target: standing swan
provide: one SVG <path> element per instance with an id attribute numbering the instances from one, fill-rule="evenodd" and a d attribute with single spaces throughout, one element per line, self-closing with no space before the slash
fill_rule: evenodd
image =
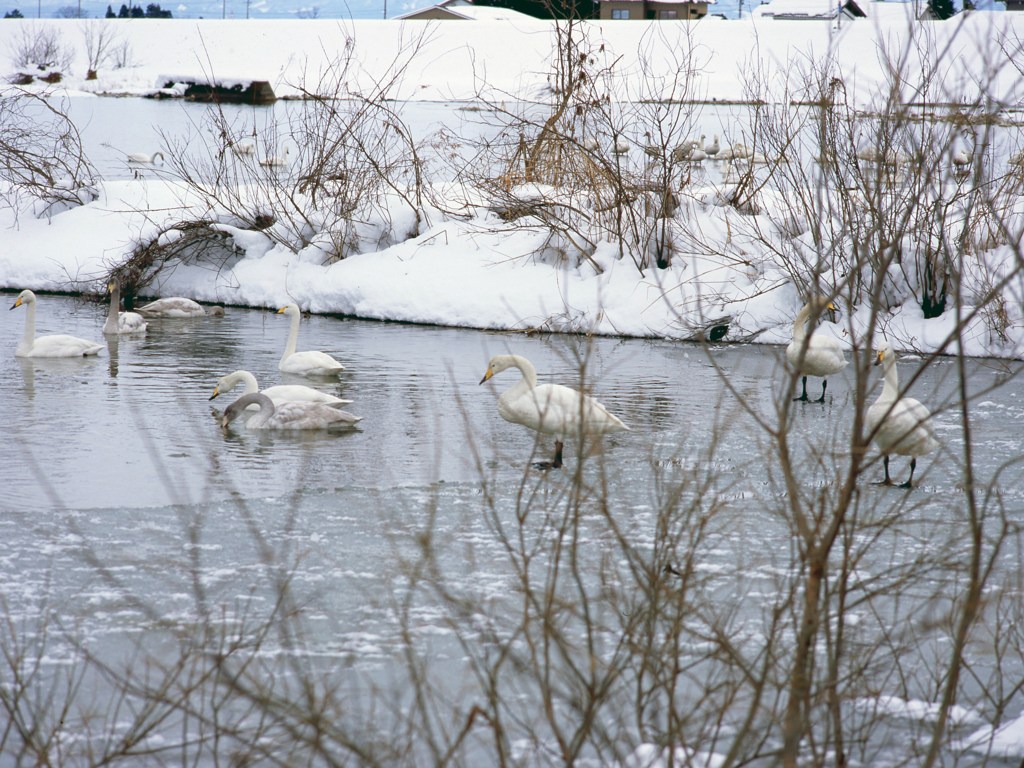
<path id="1" fill-rule="evenodd" d="M 337 397 L 303 385 L 279 385 L 267 388 L 261 391 L 277 406 L 285 402 L 317 402 L 336 407 L 354 402 Z M 237 370 L 230 374 L 220 378 L 213 394 L 209 399 L 212 400 L 220 394 L 227 393 L 240 383 L 244 384 L 244 394 L 251 394 L 260 391 L 255 376 L 247 370 Z"/>
<path id="2" fill-rule="evenodd" d="M 889 473 L 889 453 L 911 456 L 910 467 L 910 479 L 899 487 L 912 488 L 917 456 L 924 455 L 936 449 L 940 445 L 935 438 L 929 410 L 917 400 L 909 397 L 899 397 L 899 384 L 894 352 L 888 341 L 883 341 L 878 348 L 874 365 L 883 364 L 884 382 L 881 396 L 867 409 L 866 422 L 868 433 L 882 452 L 885 477 L 881 484 L 892 485 Z"/>
<path id="3" fill-rule="evenodd" d="M 803 374 L 802 395 L 793 400 L 807 402 L 807 377 L 812 376 L 823 378 L 822 395 L 816 402 L 823 403 L 827 386 L 827 376 L 838 373 L 849 364 L 844 357 L 841 345 L 831 337 L 812 333 L 808 339 L 805 324 L 813 312 L 816 316 L 824 310 L 834 310 L 832 303 L 825 297 L 819 296 L 808 302 L 797 315 L 794 322 L 793 340 L 786 348 L 786 359 L 793 370 Z"/>
<path id="4" fill-rule="evenodd" d="M 149 325 L 140 314 L 133 312 L 120 312 L 120 289 L 118 281 L 114 280 L 108 286 L 110 293 L 110 306 L 108 316 L 102 328 L 102 333 L 110 335 L 124 335 L 145 333 Z"/>
<path id="5" fill-rule="evenodd" d="M 148 318 L 184 318 L 205 316 L 206 312 L 203 307 L 193 300 L 181 297 L 170 297 L 157 300 L 138 308 L 138 313 Z"/>
<path id="6" fill-rule="evenodd" d="M 51 335 L 35 337 L 36 297 L 32 291 L 27 289 L 22 291 L 10 309 L 14 309 L 22 305 L 26 307 L 26 323 L 23 338 L 15 352 L 15 357 L 38 358 L 61 358 L 97 355 L 105 346 L 69 335 Z"/>
<path id="7" fill-rule="evenodd" d="M 162 152 L 159 151 L 151 155 L 144 153 L 132 153 L 128 154 L 127 159 L 129 163 L 144 164 L 155 164 L 157 157 L 164 161 L 164 156 Z"/>
<path id="8" fill-rule="evenodd" d="M 225 428 L 243 413 L 250 404 L 259 405 L 259 411 L 248 419 L 245 426 L 249 429 L 301 430 L 343 428 L 352 427 L 363 418 L 321 403 L 309 402 L 285 402 L 276 406 L 269 397 L 261 393 L 248 393 L 243 395 L 226 408 L 220 422 L 221 427 Z"/>
<path id="9" fill-rule="evenodd" d="M 290 332 L 284 353 L 279 364 L 279 370 L 283 372 L 309 376 L 322 375 L 335 375 L 344 369 L 342 365 L 332 357 L 321 351 L 310 351 L 296 352 L 297 343 L 300 321 L 300 309 L 293 303 L 278 310 L 278 314 L 283 314 L 291 318 Z"/>
<path id="10" fill-rule="evenodd" d="M 522 373 L 521 380 L 501 395 L 498 402 L 498 413 L 507 421 L 525 426 L 541 433 L 557 435 L 554 461 L 535 464 L 540 469 L 561 468 L 563 444 L 566 437 L 626 431 L 630 429 L 594 399 L 573 389 L 558 384 L 545 384 L 538 386 L 535 368 L 527 359 L 516 355 L 500 355 L 492 358 L 480 385 L 510 367 L 517 367 Z"/>

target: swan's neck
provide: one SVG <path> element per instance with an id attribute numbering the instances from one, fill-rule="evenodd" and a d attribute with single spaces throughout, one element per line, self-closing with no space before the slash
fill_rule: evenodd
<path id="1" fill-rule="evenodd" d="M 296 352 L 300 321 L 299 313 L 295 313 L 291 318 L 291 322 L 289 336 L 281 362 L 283 363 L 285 360 Z"/>
<path id="2" fill-rule="evenodd" d="M 246 407 L 250 404 L 256 404 L 260 409 L 246 421 L 247 428 L 260 428 L 264 426 L 274 414 L 276 409 L 272 401 L 268 396 L 260 394 L 248 394 L 241 397 L 249 398 L 245 401 L 239 400 Z"/>
<path id="3" fill-rule="evenodd" d="M 119 319 L 120 294 L 118 285 L 115 284 L 111 291 L 110 300 L 110 305 L 108 315 L 107 324 L 117 330 Z"/>
<path id="4" fill-rule="evenodd" d="M 34 346 L 35 336 L 36 312 L 36 301 L 24 302 L 26 313 L 26 319 L 24 332 L 22 342 L 18 347 L 28 351 Z"/>
<path id="5" fill-rule="evenodd" d="M 811 311 L 811 306 L 808 304 L 803 307 L 795 318 L 793 332 L 793 341 L 796 346 L 801 346 L 805 340 L 806 336 L 806 323 Z"/>
<path id="6" fill-rule="evenodd" d="M 258 392 L 258 384 L 254 375 L 247 371 L 243 371 L 235 377 L 244 385 L 243 394 L 250 394 Z"/>
<path id="7" fill-rule="evenodd" d="M 517 356 L 511 356 L 511 364 L 519 369 L 522 374 L 521 380 L 507 390 L 500 398 L 501 401 L 510 402 L 515 400 L 535 389 L 537 382 L 537 377 L 535 368 L 529 361 L 524 358 Z"/>
<path id="8" fill-rule="evenodd" d="M 883 390 L 876 402 L 893 402 L 898 398 L 899 390 L 898 374 L 894 355 L 890 355 L 883 361 L 884 377 Z"/>

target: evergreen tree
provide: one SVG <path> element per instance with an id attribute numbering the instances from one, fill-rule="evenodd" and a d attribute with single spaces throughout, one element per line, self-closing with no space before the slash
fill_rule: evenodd
<path id="1" fill-rule="evenodd" d="M 24 18 L 22 13 L 18 9 L 14 9 L 4 14 L 4 19 L 13 18 Z"/>
<path id="2" fill-rule="evenodd" d="M 123 4 L 122 5 L 118 14 L 118 18 L 129 18 L 129 11 L 127 5 Z"/>
<path id="3" fill-rule="evenodd" d="M 145 14 L 141 7 L 137 6 L 132 6 L 129 11 L 130 18 L 144 18 Z"/>
<path id="4" fill-rule="evenodd" d="M 955 14 L 956 10 L 953 4 L 952 0 L 930 0 L 930 6 L 937 19 L 943 20 L 949 18 Z"/>
<path id="5" fill-rule="evenodd" d="M 105 17 L 106 18 L 116 18 L 116 14 L 113 12 L 112 8 L 109 4 L 106 12 Z"/>

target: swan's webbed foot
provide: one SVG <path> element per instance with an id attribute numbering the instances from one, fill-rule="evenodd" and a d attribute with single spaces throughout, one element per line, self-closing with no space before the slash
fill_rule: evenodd
<path id="1" fill-rule="evenodd" d="M 794 402 L 808 402 L 807 387 L 807 378 L 805 375 L 802 380 L 802 395 L 793 399 Z"/>
<path id="2" fill-rule="evenodd" d="M 913 489 L 914 487 L 912 480 L 913 479 L 908 479 L 908 481 L 902 484 L 899 484 L 898 487 L 906 489 Z"/>
<path id="3" fill-rule="evenodd" d="M 563 441 L 556 441 L 556 452 L 552 461 L 548 462 L 537 462 L 533 464 L 534 468 L 542 470 L 555 469 L 560 469 L 563 465 L 562 459 Z"/>

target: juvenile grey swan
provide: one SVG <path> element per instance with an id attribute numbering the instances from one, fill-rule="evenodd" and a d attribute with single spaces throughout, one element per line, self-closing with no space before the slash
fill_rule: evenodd
<path id="1" fill-rule="evenodd" d="M 267 395 L 260 392 L 244 394 L 225 409 L 220 422 L 221 427 L 225 428 L 243 413 L 250 404 L 259 405 L 259 411 L 248 418 L 245 425 L 249 429 L 300 430 L 347 428 L 355 426 L 362 418 L 321 403 L 311 402 L 285 402 L 276 406 Z"/>
<path id="2" fill-rule="evenodd" d="M 110 304 L 108 316 L 102 328 L 102 332 L 107 335 L 122 335 L 141 334 L 146 332 L 148 324 L 142 316 L 135 312 L 119 311 L 120 303 L 120 287 L 118 281 L 114 280 L 108 286 L 110 294 Z"/>
<path id="3" fill-rule="evenodd" d="M 812 334 L 807 339 L 806 323 L 812 313 L 818 314 L 826 310 L 833 310 L 834 306 L 826 297 L 818 296 L 809 301 L 798 313 L 794 322 L 793 340 L 786 349 L 786 359 L 793 370 L 803 374 L 802 395 L 793 400 L 808 402 L 807 387 L 807 376 L 823 377 L 822 397 L 815 402 L 823 403 L 827 386 L 827 376 L 838 373 L 848 365 L 848 361 L 844 357 L 841 345 L 833 338 L 820 334 Z"/>
<path id="4" fill-rule="evenodd" d="M 308 351 L 296 352 L 300 321 L 300 309 L 293 303 L 281 308 L 278 313 L 289 317 L 291 322 L 289 334 L 284 353 L 279 364 L 279 370 L 283 372 L 309 376 L 324 375 L 335 375 L 344 369 L 340 362 L 322 351 Z"/>
<path id="5" fill-rule="evenodd" d="M 317 402 L 336 407 L 352 403 L 354 401 L 340 398 L 304 385 L 279 385 L 263 389 L 262 393 L 270 398 L 273 403 L 278 406 L 286 402 Z M 244 370 L 237 370 L 232 373 L 220 378 L 210 400 L 233 389 L 240 383 L 244 385 L 243 394 L 251 394 L 259 391 L 257 380 L 251 372 Z M 249 407 L 255 407 L 255 403 Z"/>
<path id="6" fill-rule="evenodd" d="M 889 470 L 889 454 L 910 455 L 910 478 L 899 487 L 912 488 L 917 456 L 925 455 L 940 446 L 934 435 L 930 411 L 916 399 L 908 397 L 899 397 L 899 385 L 895 357 L 892 346 L 884 340 L 878 347 L 874 365 L 883 365 L 884 382 L 881 396 L 867 409 L 866 422 L 868 432 L 882 453 L 885 476 L 881 484 L 892 485 Z"/>
<path id="7" fill-rule="evenodd" d="M 561 468 L 563 443 L 569 436 L 594 435 L 625 431 L 630 429 L 595 399 L 571 388 L 555 384 L 543 384 L 538 386 L 535 368 L 526 358 L 515 355 L 499 355 L 492 358 L 480 385 L 497 374 L 511 367 L 518 368 L 522 374 L 521 380 L 502 394 L 498 402 L 498 413 L 507 421 L 525 426 L 539 433 L 556 435 L 556 449 L 553 461 L 535 464 L 539 469 Z"/>
<path id="8" fill-rule="evenodd" d="M 104 345 L 68 335 L 59 335 L 35 336 L 36 312 L 36 296 L 32 291 L 26 289 L 21 292 L 10 309 L 26 306 L 26 324 L 22 340 L 16 348 L 15 356 L 27 358 L 58 358 L 79 357 L 97 355 L 103 349 Z"/>

